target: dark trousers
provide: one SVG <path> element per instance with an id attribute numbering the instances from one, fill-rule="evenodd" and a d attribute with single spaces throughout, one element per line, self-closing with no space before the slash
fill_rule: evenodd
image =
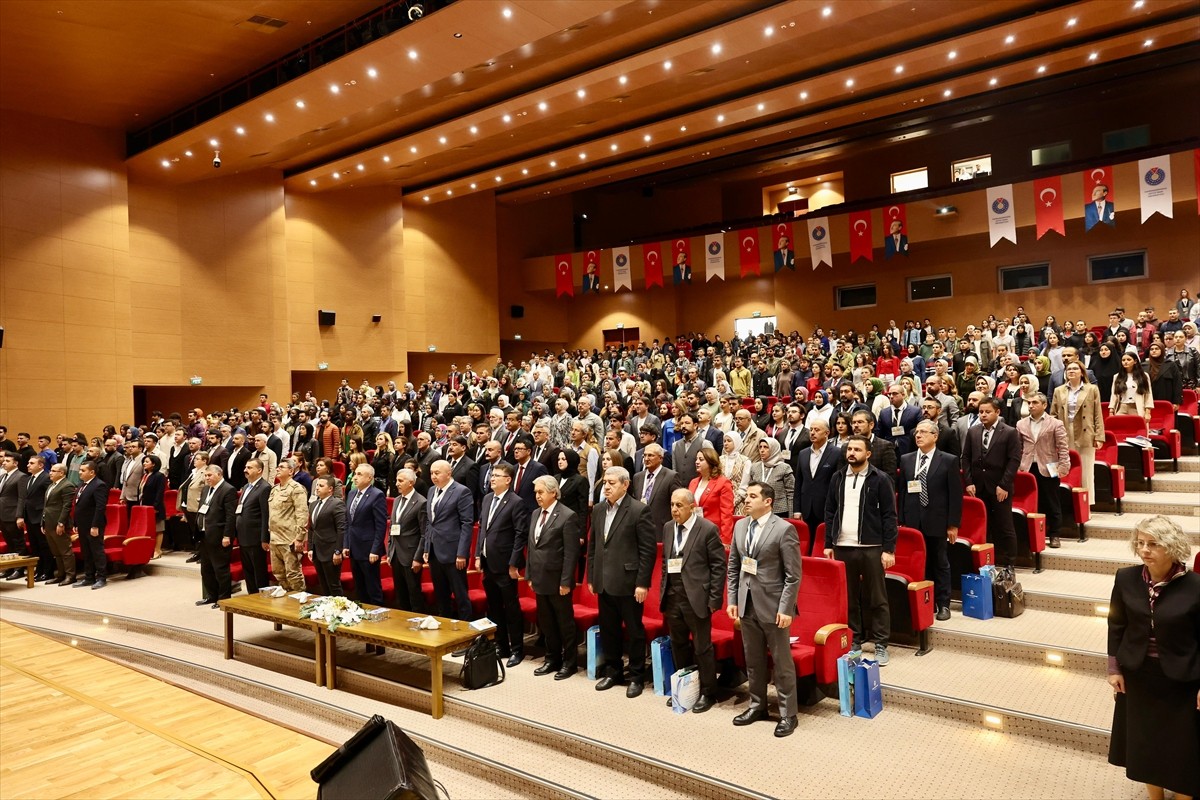
<path id="1" fill-rule="evenodd" d="M 106 557 L 104 549 L 104 537 L 102 533 L 95 536 L 91 535 L 90 529 L 80 529 L 79 537 L 84 563 L 85 576 L 89 582 L 106 580 Z"/>
<path id="2" fill-rule="evenodd" d="M 12 521 L 0 521 L 0 535 L 2 535 L 7 547 L 7 552 L 12 553 L 27 554 L 28 550 L 24 533 L 18 528 L 15 519 Z"/>
<path id="3" fill-rule="evenodd" d="M 881 559 L 882 546 L 853 547 L 835 547 L 836 558 L 845 564 L 848 594 L 848 621 L 853 633 L 855 643 L 859 645 L 867 641 L 872 641 L 877 645 L 887 646 L 890 632 L 890 615 L 886 591 L 884 572 Z"/>
<path id="4" fill-rule="evenodd" d="M 510 577 L 507 571 L 507 564 L 502 564 L 502 572 L 494 572 L 490 569 L 487 557 L 481 556 L 482 580 L 486 596 L 488 617 L 498 625 L 496 641 L 500 655 L 523 652 L 523 619 L 520 607 L 517 582 Z"/>
<path id="5" fill-rule="evenodd" d="M 185 516 L 189 533 L 191 538 L 191 547 L 198 550 L 203 538 L 203 531 L 199 528 L 200 518 L 199 512 L 185 511 Z"/>
<path id="6" fill-rule="evenodd" d="M 421 588 L 420 575 L 412 570 L 412 558 L 405 563 L 398 559 L 390 559 L 394 583 L 395 601 L 394 605 L 398 608 L 419 613 L 426 613 L 426 606 L 423 593 Z"/>
<path id="7" fill-rule="evenodd" d="M 380 571 L 380 560 L 372 563 L 367 558 L 362 559 L 351 559 L 351 568 L 354 581 L 355 591 L 359 601 L 381 606 L 385 603 L 381 584 Z"/>
<path id="8" fill-rule="evenodd" d="M 951 588 L 951 575 L 948 557 L 948 542 L 946 536 L 924 536 L 926 551 L 925 579 L 933 581 L 934 585 L 935 607 L 940 608 L 948 608 L 950 604 Z"/>
<path id="9" fill-rule="evenodd" d="M 711 638 L 711 616 L 699 617 L 688 600 L 681 582 L 677 576 L 671 576 L 663 606 L 664 618 L 668 628 L 674 664 L 677 670 L 690 666 L 698 667 L 702 694 L 713 695 L 716 690 L 716 664 Z"/>
<path id="10" fill-rule="evenodd" d="M 340 580 L 341 570 L 341 564 L 334 564 L 331 560 L 325 561 L 314 558 L 314 564 L 320 594 L 324 596 L 344 596 L 344 591 Z"/>
<path id="11" fill-rule="evenodd" d="M 628 669 L 630 681 L 645 683 L 645 664 L 647 648 L 645 628 L 643 622 L 644 605 L 636 601 L 632 595 L 611 595 L 603 591 L 598 596 L 600 645 L 604 661 L 603 673 L 612 675 L 619 680 L 623 677 L 622 661 L 623 645 L 622 624 L 627 631 L 629 640 Z"/>
<path id="12" fill-rule="evenodd" d="M 798 704 L 795 663 L 791 655 L 790 642 L 790 629 L 778 627 L 774 622 L 764 623 L 758 618 L 754 609 L 751 594 L 747 592 L 745 605 L 741 612 L 741 626 L 750 698 L 749 710 L 766 712 L 767 702 L 768 651 L 773 665 L 773 676 L 781 717 L 796 716 Z"/>
<path id="13" fill-rule="evenodd" d="M 822 556 L 823 544 L 817 541 L 816 533 L 818 526 L 824 522 L 823 516 L 814 516 L 810 517 L 802 517 L 808 528 L 810 539 L 810 547 L 814 552 L 802 552 L 802 555 L 811 555 Z"/>
<path id="14" fill-rule="evenodd" d="M 458 569 L 453 561 L 443 563 L 431 558 L 429 565 L 439 614 L 444 617 L 463 620 L 472 620 L 472 608 L 468 593 L 467 579 L 465 569 Z"/>
<path id="15" fill-rule="evenodd" d="M 211 600 L 226 599 L 231 596 L 231 577 L 230 570 L 231 548 L 222 546 L 220 536 L 206 534 L 201 540 L 200 544 L 202 588 L 203 598 Z"/>
<path id="16" fill-rule="evenodd" d="M 1038 511 L 1046 516 L 1046 531 L 1047 537 L 1057 537 L 1062 523 L 1062 517 L 1059 493 L 1061 484 L 1060 478 L 1055 477 L 1043 476 L 1036 465 L 1032 465 L 1038 489 Z"/>
<path id="17" fill-rule="evenodd" d="M 27 520 L 26 524 L 29 541 L 33 555 L 36 555 L 39 559 L 36 569 L 36 574 L 49 576 L 55 572 L 55 561 L 40 522 L 32 522 Z"/>
<path id="18" fill-rule="evenodd" d="M 572 598 L 570 594 L 562 596 L 556 593 L 551 595 L 536 594 L 538 628 L 545 635 L 546 662 L 572 671 L 577 668 L 578 634 L 574 623 Z"/>
<path id="19" fill-rule="evenodd" d="M 261 543 L 256 541 L 249 544 L 242 544 L 239 548 L 247 594 L 257 594 L 260 588 L 269 587 L 269 575 L 267 569 L 267 553 L 262 548 Z"/>
<path id="20" fill-rule="evenodd" d="M 977 484 L 977 496 L 984 502 L 987 513 L 987 539 L 996 547 L 996 564 L 1003 566 L 1010 566 L 1014 563 L 1016 555 L 1016 538 L 1012 516 L 1012 499 L 1011 492 L 1005 501 L 1001 502 L 996 499 L 996 487 Z"/>

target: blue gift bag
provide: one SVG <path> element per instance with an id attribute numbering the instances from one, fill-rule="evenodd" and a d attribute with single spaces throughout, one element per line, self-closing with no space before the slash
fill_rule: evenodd
<path id="1" fill-rule="evenodd" d="M 653 691 L 656 696 L 671 696 L 671 676 L 676 672 L 669 637 L 661 636 L 652 640 L 651 645 L 651 651 L 653 675 Z"/>
<path id="2" fill-rule="evenodd" d="M 597 674 L 599 665 L 602 660 L 602 655 L 600 651 L 600 632 L 598 624 L 589 628 L 586 635 L 587 663 L 587 675 L 590 680 L 597 680 L 599 676 Z"/>
<path id="3" fill-rule="evenodd" d="M 990 574 L 962 574 L 962 603 L 964 616 L 985 620 L 993 618 L 993 589 Z"/>
<path id="4" fill-rule="evenodd" d="M 883 707 L 882 691 L 878 664 L 874 661 L 864 660 L 858 664 L 855 670 L 854 685 L 854 700 L 855 716 L 871 719 L 878 715 Z"/>
<path id="5" fill-rule="evenodd" d="M 837 661 L 839 697 L 839 709 L 842 716 L 848 717 L 853 716 L 853 689 L 856 669 L 861 660 L 847 654 L 840 657 Z"/>

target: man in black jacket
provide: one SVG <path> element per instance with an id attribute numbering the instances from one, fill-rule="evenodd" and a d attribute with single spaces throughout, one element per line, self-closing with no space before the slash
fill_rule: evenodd
<path id="1" fill-rule="evenodd" d="M 106 560 L 104 548 L 108 487 L 96 478 L 96 463 L 89 460 L 81 463 L 79 473 L 81 484 L 77 492 L 74 513 L 74 528 L 81 544 L 84 558 L 85 577 L 75 583 L 74 588 L 80 588 L 90 585 L 92 589 L 103 589 L 106 584 Z"/>
<path id="2" fill-rule="evenodd" d="M 793 507 L 793 517 L 803 519 L 809 529 L 810 538 L 814 550 L 823 549 L 816 543 L 817 529 L 824 521 L 829 495 L 829 486 L 832 476 L 843 468 L 844 462 L 841 449 L 829 441 L 829 425 L 825 420 L 814 419 L 809 428 L 810 444 L 799 452 L 796 462 Z"/>
<path id="3" fill-rule="evenodd" d="M 857 433 L 850 437 L 845 449 L 846 469 L 838 471 L 831 479 L 829 501 L 826 512 L 825 556 L 845 562 L 848 591 L 849 624 L 854 636 L 851 654 L 860 654 L 864 642 L 871 639 L 875 644 L 875 659 L 881 667 L 889 663 L 888 647 L 890 617 L 885 584 L 885 570 L 894 565 L 898 532 L 894 489 L 890 477 L 871 464 L 871 441 Z"/>

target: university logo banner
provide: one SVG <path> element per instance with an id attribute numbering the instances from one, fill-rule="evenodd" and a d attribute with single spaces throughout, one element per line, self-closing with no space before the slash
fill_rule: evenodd
<path id="1" fill-rule="evenodd" d="M 751 274 L 760 276 L 760 261 L 759 232 L 757 228 L 738 230 L 740 277 L 744 278 Z"/>
<path id="2" fill-rule="evenodd" d="M 705 240 L 706 264 L 706 283 L 714 278 L 725 279 L 725 261 L 723 235 L 722 233 L 706 235 Z"/>
<path id="3" fill-rule="evenodd" d="M 1036 238 L 1040 240 L 1044 234 L 1052 230 L 1063 236 L 1065 232 L 1061 176 L 1055 176 L 1034 181 L 1034 201 L 1036 212 Z"/>
<path id="4" fill-rule="evenodd" d="M 614 292 L 618 291 L 622 288 L 628 289 L 632 291 L 630 258 L 629 247 L 621 247 L 612 249 L 613 261 L 614 285 Z"/>
<path id="5" fill-rule="evenodd" d="M 556 298 L 565 295 L 574 297 L 572 258 L 572 254 L 563 254 L 555 257 L 556 283 Z"/>
<path id="6" fill-rule="evenodd" d="M 1155 213 L 1161 213 L 1164 217 L 1173 218 L 1172 206 L 1173 202 L 1170 161 L 1169 154 L 1138 161 L 1138 173 L 1140 177 L 1141 205 L 1141 222 L 1143 223 Z"/>
<path id="7" fill-rule="evenodd" d="M 828 217 L 808 219 L 808 233 L 810 253 L 813 271 L 822 263 L 832 267 L 832 258 L 831 254 Z"/>
<path id="8" fill-rule="evenodd" d="M 987 198 L 990 246 L 994 247 L 1000 240 L 1007 239 L 1016 245 L 1015 209 L 1013 203 L 1012 184 L 987 188 L 986 194 Z"/>

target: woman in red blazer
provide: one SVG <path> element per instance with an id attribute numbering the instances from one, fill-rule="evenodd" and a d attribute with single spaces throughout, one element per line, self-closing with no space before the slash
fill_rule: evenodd
<path id="1" fill-rule="evenodd" d="M 727 545 L 731 542 L 733 533 L 734 493 L 732 483 L 723 475 L 719 459 L 715 450 L 709 447 L 702 447 L 696 457 L 697 477 L 691 481 L 688 488 L 696 499 L 697 508 L 705 519 L 716 524 L 722 542 Z"/>

